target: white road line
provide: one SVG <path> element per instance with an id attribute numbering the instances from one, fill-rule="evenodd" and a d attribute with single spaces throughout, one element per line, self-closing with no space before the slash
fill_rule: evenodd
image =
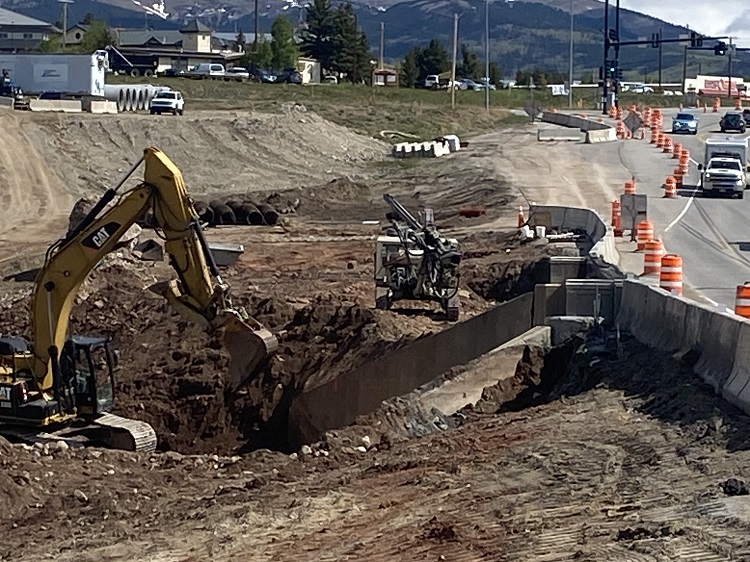
<path id="1" fill-rule="evenodd" d="M 664 232 L 666 233 L 682 219 L 687 212 L 693 201 L 695 197 L 696 191 L 694 191 L 683 209 L 677 217 L 665 228 Z M 694 159 L 690 158 L 690 162 L 696 165 L 698 164 Z"/>

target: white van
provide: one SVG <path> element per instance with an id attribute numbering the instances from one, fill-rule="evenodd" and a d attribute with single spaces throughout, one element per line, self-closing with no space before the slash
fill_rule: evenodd
<path id="1" fill-rule="evenodd" d="M 212 79 L 224 79 L 225 75 L 225 69 L 222 64 L 214 63 L 202 63 L 190 70 L 190 76 L 203 79 L 211 78 Z"/>

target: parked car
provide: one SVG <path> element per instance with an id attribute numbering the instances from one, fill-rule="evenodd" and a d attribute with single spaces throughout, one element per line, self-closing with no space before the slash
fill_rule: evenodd
<path id="1" fill-rule="evenodd" d="M 277 83 L 277 76 L 275 72 L 264 69 L 256 68 L 252 70 L 252 76 L 255 81 L 262 83 Z"/>
<path id="2" fill-rule="evenodd" d="M 303 80 L 301 73 L 297 69 L 293 68 L 288 68 L 279 74 L 277 78 L 277 82 L 281 83 L 298 84 L 302 84 Z"/>
<path id="3" fill-rule="evenodd" d="M 738 112 L 727 112 L 720 121 L 720 128 L 722 133 L 729 131 L 736 131 L 744 134 L 746 129 L 746 124 L 742 114 Z"/>
<path id="4" fill-rule="evenodd" d="M 694 115 L 690 113 L 684 113 L 680 112 L 672 119 L 672 133 L 676 134 L 681 133 L 686 133 L 696 135 L 698 131 L 698 127 L 699 119 Z"/>
<path id="5" fill-rule="evenodd" d="M 742 113 L 743 117 L 744 121 L 745 119 L 746 124 L 750 124 L 750 108 L 745 108 Z"/>
<path id="6" fill-rule="evenodd" d="M 181 69 L 176 67 L 170 67 L 162 72 L 161 74 L 166 77 L 185 77 L 186 73 L 185 69 Z"/>
<path id="7" fill-rule="evenodd" d="M 240 81 L 246 81 L 250 79 L 250 74 L 248 70 L 244 68 L 240 67 L 232 67 L 226 69 L 224 77 L 227 81 L 231 80 Z"/>
<path id="8" fill-rule="evenodd" d="M 155 96 L 151 100 L 149 109 L 151 115 L 167 112 L 171 113 L 174 115 L 182 115 L 184 112 L 184 100 L 182 95 L 179 91 L 173 90 L 162 90 L 157 92 Z"/>
<path id="9" fill-rule="evenodd" d="M 459 86 L 459 89 L 464 90 L 468 90 L 479 91 L 483 89 L 480 85 L 473 80 L 469 79 L 463 79 L 458 82 Z"/>
<path id="10" fill-rule="evenodd" d="M 327 75 L 323 77 L 323 83 L 336 85 L 337 83 L 338 85 L 338 78 L 335 76 L 331 75 Z"/>
<path id="11" fill-rule="evenodd" d="M 222 64 L 214 63 L 202 63 L 187 72 L 189 76 L 200 79 L 224 79 L 225 75 L 225 69 Z"/>
<path id="12" fill-rule="evenodd" d="M 652 87 L 645 85 L 637 85 L 639 86 L 634 86 L 630 91 L 634 93 L 644 94 L 647 93 L 654 93 L 654 89 Z"/>

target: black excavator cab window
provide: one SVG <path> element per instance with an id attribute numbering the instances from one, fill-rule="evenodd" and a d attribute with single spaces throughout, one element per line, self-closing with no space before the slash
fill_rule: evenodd
<path id="1" fill-rule="evenodd" d="M 106 338 L 94 338 L 78 336 L 74 336 L 66 345 L 62 366 L 64 379 L 69 380 L 76 398 L 75 403 L 82 415 L 90 415 L 110 411 L 113 405 L 114 393 L 113 363 Z"/>

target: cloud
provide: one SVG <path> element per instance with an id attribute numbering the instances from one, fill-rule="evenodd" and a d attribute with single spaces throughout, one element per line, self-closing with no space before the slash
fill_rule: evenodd
<path id="1" fill-rule="evenodd" d="M 661 0 L 657 2 L 653 0 L 620 0 L 621 8 L 625 8 L 653 16 L 673 24 L 686 26 L 694 30 L 707 35 L 735 35 L 740 37 L 737 43 L 744 46 L 750 45 L 750 12 L 747 8 L 747 0 L 722 0 L 722 2 L 697 2 L 689 0 Z M 614 4 L 614 0 L 610 0 L 610 4 Z"/>

